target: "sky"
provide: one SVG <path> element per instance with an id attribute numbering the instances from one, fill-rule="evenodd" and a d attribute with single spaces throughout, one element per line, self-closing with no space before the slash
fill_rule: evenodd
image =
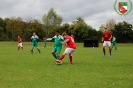
<path id="1" fill-rule="evenodd" d="M 49 13 L 47 12 L 51 9 L 49 8 L 54 8 L 54 9 L 58 15 L 59 15 L 63 18 L 63 22 L 61 23 L 72 23 L 72 21 L 77 20 L 75 19 L 79 17 L 83 18 L 86 23 L 91 26 L 97 30 L 99 30 L 99 27 L 103 24 L 104 24 L 109 20 L 113 19 L 117 22 L 116 23 L 124 21 L 128 22 L 132 24 L 133 22 L 133 9 L 128 15 L 124 16 L 121 16 L 115 12 L 114 7 L 118 9 L 118 1 L 119 2 L 128 2 L 128 6 L 128 10 L 130 10 L 131 4 L 129 1 L 132 1 L 133 3 L 133 0 L 117 0 L 117 3 L 115 4 L 114 4 L 116 0 L 0 0 L 0 17 L 3 18 L 20 17 L 24 20 L 26 20 L 32 18 L 37 19 L 41 21 L 44 14 Z"/>

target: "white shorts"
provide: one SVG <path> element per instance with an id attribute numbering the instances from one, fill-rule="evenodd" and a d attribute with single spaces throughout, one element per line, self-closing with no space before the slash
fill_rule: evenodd
<path id="1" fill-rule="evenodd" d="M 22 43 L 18 43 L 18 46 L 22 47 Z"/>
<path id="2" fill-rule="evenodd" d="M 76 50 L 72 48 L 66 48 L 64 52 L 66 54 L 71 54 L 72 56 L 72 53 Z"/>
<path id="3" fill-rule="evenodd" d="M 109 41 L 104 41 L 103 46 L 107 46 L 108 44 L 109 48 L 111 46 L 111 42 Z"/>

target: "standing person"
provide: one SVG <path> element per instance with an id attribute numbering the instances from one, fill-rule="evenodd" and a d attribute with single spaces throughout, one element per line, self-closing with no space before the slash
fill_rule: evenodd
<path id="1" fill-rule="evenodd" d="M 22 39 L 19 35 L 18 38 L 18 50 L 21 48 L 23 51 L 22 40 Z"/>
<path id="2" fill-rule="evenodd" d="M 106 52 L 105 48 L 108 44 L 110 56 L 111 56 L 111 42 L 112 34 L 107 30 L 109 29 L 105 28 L 103 33 L 102 34 L 103 47 L 103 56 L 107 55 L 106 54 Z"/>
<path id="3" fill-rule="evenodd" d="M 44 42 L 44 49 L 46 46 L 46 38 L 43 38 Z"/>
<path id="4" fill-rule="evenodd" d="M 62 35 L 65 39 L 65 41 L 61 43 L 66 44 L 67 44 L 67 47 L 64 52 L 61 56 L 59 60 L 56 60 L 56 62 L 61 63 L 66 54 L 69 54 L 70 64 L 73 64 L 72 58 L 72 54 L 75 50 L 76 49 L 76 45 L 74 41 L 74 38 L 71 36 L 69 36 L 65 33 L 62 34 Z"/>
<path id="5" fill-rule="evenodd" d="M 116 40 L 115 36 L 113 36 L 112 43 L 112 49 L 114 46 L 116 51 L 117 49 L 116 44 Z"/>
<path id="6" fill-rule="evenodd" d="M 32 47 L 31 52 L 33 55 L 33 50 L 35 46 L 40 54 L 41 53 L 39 47 L 38 49 L 38 44 L 39 38 L 34 31 L 32 38 L 31 36 L 31 41 Z"/>
<path id="7" fill-rule="evenodd" d="M 64 39 L 59 33 L 59 31 L 57 31 L 56 30 L 55 35 L 53 38 L 52 36 L 52 40 L 54 40 L 54 46 L 52 50 L 52 55 L 53 55 L 55 59 L 59 59 L 60 58 L 60 54 L 62 47 L 62 43 L 60 42 L 65 40 Z"/>

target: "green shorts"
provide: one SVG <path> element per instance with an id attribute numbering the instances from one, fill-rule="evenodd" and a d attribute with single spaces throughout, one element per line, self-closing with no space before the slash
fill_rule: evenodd
<path id="1" fill-rule="evenodd" d="M 111 45 L 116 46 L 116 43 L 115 42 Z"/>
<path id="2" fill-rule="evenodd" d="M 56 52 L 60 53 L 62 48 L 62 46 L 54 46 L 54 49 L 53 47 L 52 52 Z"/>
<path id="3" fill-rule="evenodd" d="M 34 47 L 38 47 L 38 43 L 32 43 L 33 48 Z"/>

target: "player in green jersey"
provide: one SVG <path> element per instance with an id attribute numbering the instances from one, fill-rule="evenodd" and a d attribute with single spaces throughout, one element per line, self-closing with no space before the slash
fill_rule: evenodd
<path id="1" fill-rule="evenodd" d="M 112 49 L 114 46 L 116 51 L 117 49 L 116 44 L 116 40 L 115 36 L 113 36 L 112 41 Z"/>
<path id="2" fill-rule="evenodd" d="M 56 30 L 55 35 L 56 36 L 52 37 L 52 40 L 54 40 L 54 46 L 52 50 L 52 55 L 57 59 L 61 58 L 60 57 L 60 53 L 62 48 L 62 43 L 60 42 L 64 41 L 64 39 L 59 33 L 59 31 L 57 31 Z"/>
<path id="3" fill-rule="evenodd" d="M 44 42 L 44 49 L 46 46 L 46 38 L 43 38 Z"/>
<path id="4" fill-rule="evenodd" d="M 35 46 L 40 54 L 41 53 L 39 47 L 38 49 L 38 44 L 39 38 L 34 31 L 32 38 L 31 36 L 31 41 L 32 47 L 31 52 L 33 55 L 33 50 Z"/>

